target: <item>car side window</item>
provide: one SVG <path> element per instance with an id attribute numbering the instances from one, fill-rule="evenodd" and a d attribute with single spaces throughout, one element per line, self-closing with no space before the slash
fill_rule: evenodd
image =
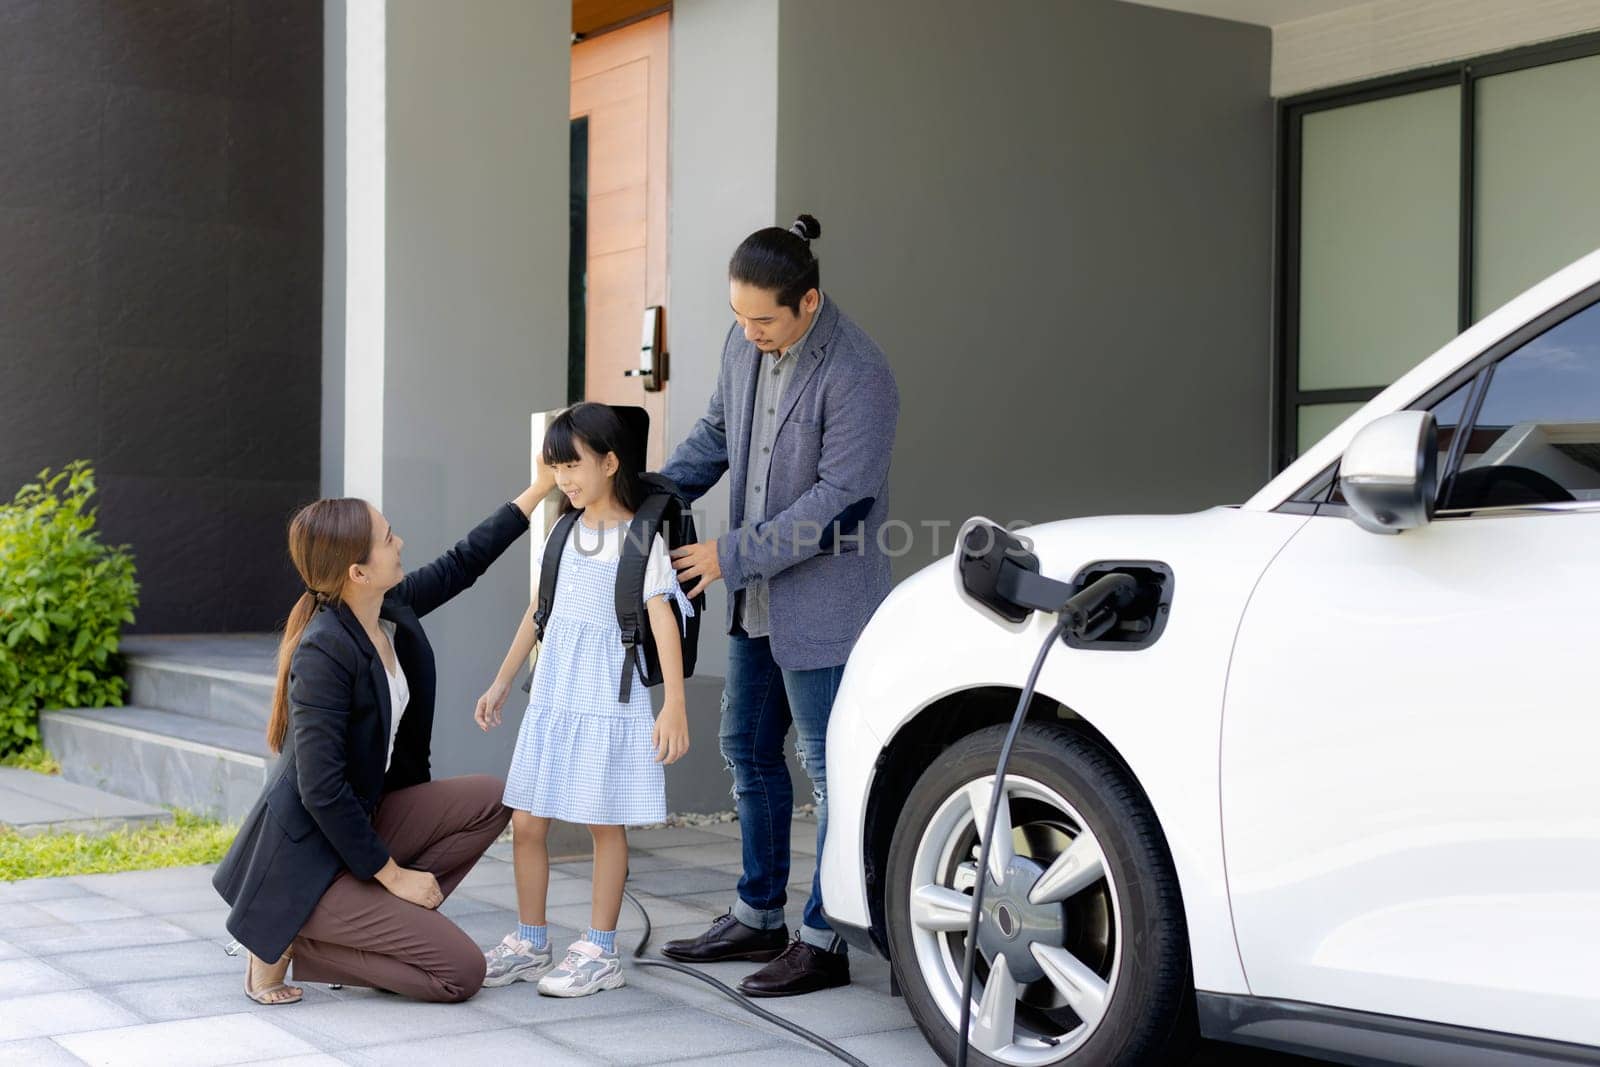
<path id="1" fill-rule="evenodd" d="M 1495 365 L 1482 403 L 1470 429 L 1458 471 L 1441 492 L 1440 511 L 1456 511 L 1574 501 L 1600 501 L 1600 304 L 1592 304 L 1509 354 Z M 1439 420 L 1441 460 L 1457 430 L 1447 431 L 1442 412 Z"/>

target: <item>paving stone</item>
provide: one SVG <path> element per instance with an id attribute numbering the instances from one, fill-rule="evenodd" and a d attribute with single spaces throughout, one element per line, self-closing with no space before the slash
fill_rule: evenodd
<path id="1" fill-rule="evenodd" d="M 193 939 L 189 932 L 164 920 L 143 918 L 138 921 L 122 921 L 116 920 L 78 923 L 55 923 L 12 931 L 7 935 L 13 943 L 34 955 L 48 956 L 80 951 L 118 949 L 142 945 L 165 943 Z"/>
<path id="2" fill-rule="evenodd" d="M 85 895 L 87 891 L 72 878 L 36 878 L 0 884 L 0 904 L 7 905 Z"/>
<path id="3" fill-rule="evenodd" d="M 99 987 L 103 994 L 134 1012 L 143 1020 L 154 1022 L 283 1010 L 279 1006 L 259 1005 L 249 1000 L 243 992 L 244 964 L 242 960 L 229 960 L 234 965 L 231 973 L 201 974 L 167 978 L 153 977 L 149 980 Z M 304 989 L 303 1001 L 292 1010 L 299 1012 L 312 1005 L 333 1003 L 333 999 L 323 987 L 306 985 Z"/>
<path id="4" fill-rule="evenodd" d="M 161 1063 L 164 1067 L 190 1067 L 242 1063 L 267 1058 L 318 1052 L 315 1047 L 256 1016 L 244 1013 L 132 1026 L 71 1035 L 57 1039 L 66 1049 L 91 1064 L 109 1066 Z"/>
<path id="5" fill-rule="evenodd" d="M 142 981 L 152 981 L 198 975 L 242 974 L 244 965 L 242 959 L 227 956 L 217 945 L 206 941 L 190 940 L 179 942 L 126 948 L 113 952 L 90 951 L 52 956 L 47 959 L 51 966 L 103 986 Z"/>
<path id="6" fill-rule="evenodd" d="M 792 998 L 777 998 L 763 1002 L 762 1007 L 787 1020 L 807 1029 L 825 1033 L 835 1042 L 840 1037 L 900 1030 L 915 1024 L 903 1001 L 877 996 L 864 996 L 859 989 L 844 987 Z"/>
<path id="7" fill-rule="evenodd" d="M 193 888 L 209 884 L 216 865 L 164 868 L 103 874 L 75 876 L 70 880 L 99 895 L 135 900 L 144 893 Z"/>
<path id="8" fill-rule="evenodd" d="M 480 862 L 458 884 L 456 891 L 488 886 L 513 884 L 515 875 L 512 866 L 507 863 L 496 862 Z"/>
<path id="9" fill-rule="evenodd" d="M 643 850 L 649 850 L 653 847 L 667 847 L 701 843 L 716 843 L 725 839 L 718 835 L 712 834 L 697 828 L 662 828 L 658 829 L 629 829 L 627 836 L 631 847 Z"/>
<path id="10" fill-rule="evenodd" d="M 98 895 L 88 895 L 36 902 L 34 906 L 61 922 L 77 923 L 137 918 L 148 914 L 141 909 Z"/>
<path id="11" fill-rule="evenodd" d="M 673 898 L 675 902 L 683 906 L 703 911 L 707 916 L 713 918 L 721 915 L 729 910 L 737 894 L 734 888 L 730 887 L 721 891 L 681 895 Z"/>
<path id="12" fill-rule="evenodd" d="M 591 900 L 592 888 L 589 882 L 570 878 L 552 879 L 546 897 L 547 907 L 586 903 Z M 506 884 L 458 888 L 452 897 L 463 896 L 507 910 L 517 911 L 517 896 L 515 884 Z"/>
<path id="13" fill-rule="evenodd" d="M 574 1019 L 658 1012 L 676 1008 L 676 1002 L 660 994 L 636 985 L 636 969 L 624 962 L 626 986 L 587 997 L 567 999 L 538 996 L 534 983 L 520 982 L 504 987 L 483 989 L 470 1003 L 475 1009 L 492 1015 L 510 1024 L 532 1026 L 570 1021 Z"/>
<path id="14" fill-rule="evenodd" d="M 82 1067 L 82 1061 L 48 1038 L 41 1037 L 0 1043 L 0 1067 Z"/>
<path id="15" fill-rule="evenodd" d="M 220 910 L 226 915 L 227 905 L 210 885 L 209 879 L 193 887 L 169 889 L 128 895 L 124 899 L 134 902 L 146 914 L 160 916 L 208 910 Z"/>
<path id="16" fill-rule="evenodd" d="M 774 1067 L 776 1060 L 781 1060 L 782 1067 L 838 1067 L 840 1060 L 814 1046 L 798 1044 L 794 1050 L 784 1048 L 780 1054 L 775 1055 L 774 1050 L 768 1049 L 716 1057 L 716 1067 Z M 665 1062 L 687 1062 L 670 1060 Z"/>
<path id="17" fill-rule="evenodd" d="M 730 883 L 728 875 L 722 872 L 693 867 L 688 867 L 633 874 L 627 885 L 637 893 L 641 891 L 657 898 L 676 897 L 688 894 L 720 891 L 730 898 L 734 895 L 735 883 Z"/>
<path id="18" fill-rule="evenodd" d="M 735 1021 L 698 1012 L 666 1011 L 607 1019 L 602 1040 L 597 1040 L 593 1025 L 582 1021 L 540 1026 L 540 1032 L 575 1051 L 585 1052 L 615 1064 L 656 1064 L 671 1059 L 699 1059 L 774 1045 L 771 1035 Z M 794 1048 L 789 1044 L 773 1054 L 779 1058 Z"/>
<path id="19" fill-rule="evenodd" d="M 455 892 L 437 909 L 441 914 L 453 919 L 459 919 L 466 916 L 485 912 L 505 910 L 500 905 L 475 898 L 467 894 Z"/>
<path id="20" fill-rule="evenodd" d="M 342 1051 L 343 1060 L 361 1067 L 414 1067 L 419 1063 L 526 1063 L 547 1067 L 584 1067 L 595 1062 L 590 1057 L 566 1051 L 536 1031 L 524 1028 L 508 1028 L 481 1033 L 467 1034 L 422 1041 L 392 1043 Z M 584 999 L 604 999 L 603 995 Z"/>
<path id="21" fill-rule="evenodd" d="M 721 841 L 721 842 L 658 848 L 650 851 L 650 855 L 672 861 L 679 866 L 699 868 L 738 864 L 742 863 L 742 845 L 737 841 Z"/>
<path id="22" fill-rule="evenodd" d="M 99 994 L 89 990 L 66 991 L 0 999 L 0 1042 L 36 1037 L 67 1034 L 82 1030 L 97 1030 L 140 1022 L 136 1016 Z"/>
<path id="23" fill-rule="evenodd" d="M 897 1067 L 943 1067 L 943 1063 L 927 1044 L 919 1029 L 913 1028 L 842 1039 L 835 1042 L 856 1057 L 870 1064 L 893 1064 Z"/>
<path id="24" fill-rule="evenodd" d="M 646 967 L 634 962 L 629 973 L 629 981 L 640 989 L 656 994 L 678 1005 L 680 1010 L 688 1008 L 721 1016 L 728 1012 L 740 1012 L 728 998 L 700 980 L 666 968 Z M 739 982 L 762 965 L 746 961 L 735 961 L 703 965 L 696 968 L 735 990 Z M 755 1017 L 741 1013 L 753 1025 L 760 1023 Z"/>
<path id="25" fill-rule="evenodd" d="M 14 938 L 24 930 L 59 925 L 60 920 L 40 909 L 36 903 L 9 904 L 0 910 L 0 932 Z"/>
<path id="26" fill-rule="evenodd" d="M 219 945 L 226 945 L 233 939 L 224 926 L 229 909 L 223 906 L 193 912 L 168 914 L 161 916 L 162 921 L 182 929 L 197 938 L 201 938 Z"/>
<path id="27" fill-rule="evenodd" d="M 275 1012 L 273 1023 L 326 1051 L 405 1041 L 413 1041 L 498 1028 L 505 1025 L 494 1016 L 478 1010 L 471 1004 L 438 1004 L 416 1003 L 397 997 L 380 994 L 357 1000 L 334 999 L 314 1004 L 304 1004 Z"/>
<path id="28" fill-rule="evenodd" d="M 661 856 L 649 851 L 630 851 L 628 868 L 630 875 L 636 875 L 644 872 L 680 868 L 691 862 L 688 858 L 665 856 Z M 559 861 L 552 864 L 552 872 L 587 881 L 592 878 L 593 870 L 592 861 L 586 858 Z"/>
<path id="29" fill-rule="evenodd" d="M 29 995 L 55 992 L 82 987 L 85 983 L 76 976 L 43 961 L 27 958 L 0 961 L 0 999 Z"/>
<path id="30" fill-rule="evenodd" d="M 705 917 L 702 911 L 685 907 L 673 901 L 654 898 L 646 903 L 653 925 L 674 925 L 698 921 L 704 922 Z M 585 903 L 547 908 L 547 915 L 550 922 L 586 930 L 590 916 L 590 906 Z M 643 924 L 635 910 L 628 906 L 625 900 L 619 926 L 621 930 L 642 931 Z"/>
<path id="31" fill-rule="evenodd" d="M 727 822 L 715 823 L 694 827 L 698 831 L 725 838 L 730 838 L 736 841 L 742 838 L 742 824 L 736 820 Z"/>

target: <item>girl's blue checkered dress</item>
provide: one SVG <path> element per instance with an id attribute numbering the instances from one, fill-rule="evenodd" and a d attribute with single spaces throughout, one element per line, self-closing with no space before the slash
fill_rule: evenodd
<path id="1" fill-rule="evenodd" d="M 617 702 L 624 652 L 615 612 L 615 587 L 618 563 L 576 549 L 577 522 L 562 554 L 554 603 L 537 660 L 529 704 L 521 725 L 502 800 L 508 808 L 579 824 L 635 824 L 659 821 L 666 817 L 663 767 L 655 762 L 652 735 L 654 720 L 649 691 L 635 676 L 631 699 L 627 704 Z M 645 600 L 658 595 L 674 596 L 686 618 L 693 610 L 673 577 L 659 588 L 645 589 Z"/>

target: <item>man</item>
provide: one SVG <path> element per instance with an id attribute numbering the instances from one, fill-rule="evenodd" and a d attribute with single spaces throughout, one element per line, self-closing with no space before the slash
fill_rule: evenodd
<path id="1" fill-rule="evenodd" d="M 723 696 L 720 744 L 732 771 L 743 846 L 743 872 L 731 910 L 697 938 L 668 942 L 665 955 L 688 963 L 733 960 L 771 961 L 740 984 L 749 996 L 791 996 L 849 983 L 845 946 L 824 919 L 816 873 L 797 938 L 788 942 L 785 921 L 793 796 L 782 746 L 792 720 L 817 807 L 819 856 L 827 824 L 825 745 L 828 721 L 846 660 L 861 630 L 890 587 L 890 565 L 877 536 L 887 516 L 887 481 L 899 404 L 895 379 L 880 349 L 819 289 L 819 267 L 809 245 L 822 231 L 814 217 L 802 215 L 791 229 L 765 228 L 745 239 L 730 261 L 730 302 L 736 321 L 725 342 L 718 382 L 707 412 L 661 470 L 695 500 L 731 470 L 729 533 L 673 552 L 680 581 L 691 596 L 720 578 L 729 584 L 729 671 Z"/>

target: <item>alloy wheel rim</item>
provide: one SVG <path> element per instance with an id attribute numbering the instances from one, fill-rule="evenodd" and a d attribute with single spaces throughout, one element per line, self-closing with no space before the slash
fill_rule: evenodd
<path id="1" fill-rule="evenodd" d="M 1002 808 L 997 812 L 979 931 L 970 1034 L 974 1048 L 995 1061 L 1018 1067 L 1057 1063 L 1081 1047 L 1098 1028 L 1114 993 L 1122 939 L 1116 887 L 1097 836 L 1084 818 L 1060 793 L 1030 777 L 1008 775 Z M 990 775 L 971 781 L 945 799 L 924 829 L 913 857 L 909 890 L 910 933 L 917 963 L 933 999 L 953 1031 L 959 1024 L 962 964 L 976 871 L 978 828 L 986 819 L 995 777 Z"/>

